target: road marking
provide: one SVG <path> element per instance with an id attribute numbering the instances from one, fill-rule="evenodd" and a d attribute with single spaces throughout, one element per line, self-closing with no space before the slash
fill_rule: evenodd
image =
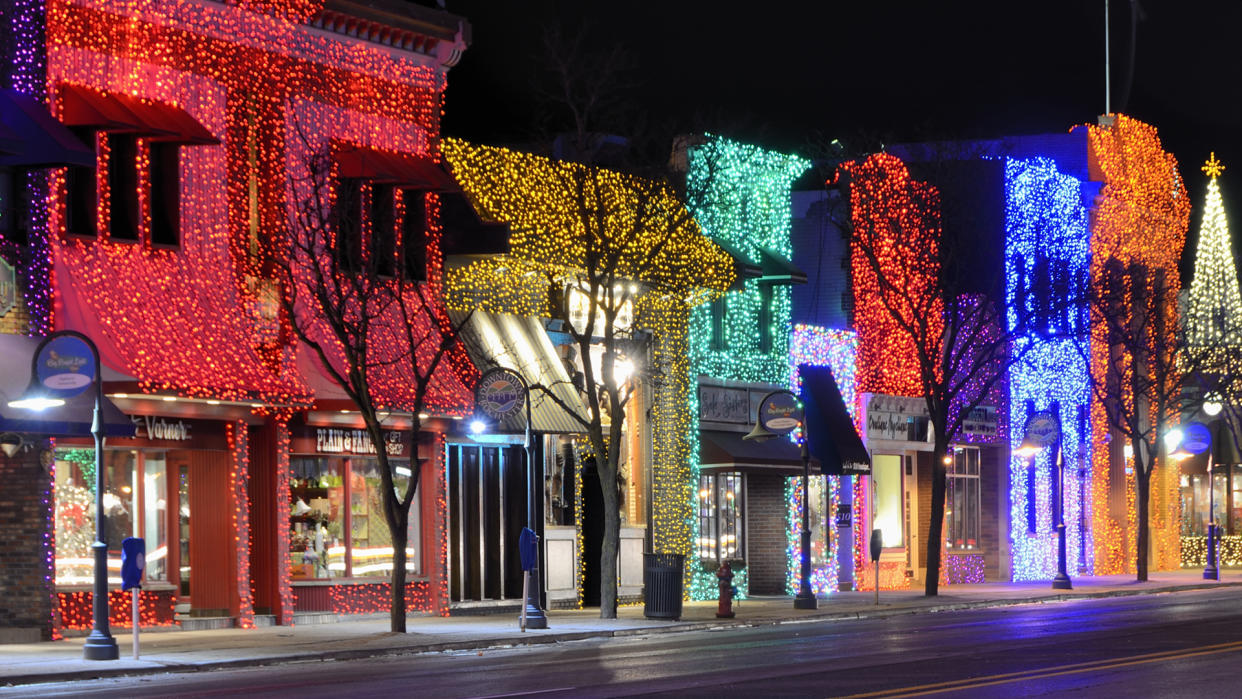
<path id="1" fill-rule="evenodd" d="M 564 691 L 572 690 L 578 688 L 573 686 L 566 687 L 539 689 L 526 691 L 488 695 L 475 697 L 475 699 L 501 699 L 507 697 L 514 697 L 538 694 L 547 694 Z"/>
<path id="2" fill-rule="evenodd" d="M 1094 661 L 974 678 L 898 688 L 850 695 L 841 699 L 860 699 L 880 697 L 914 697 L 958 690 L 979 688 L 1036 679 L 1040 679 L 1148 663 L 1242 650 L 1242 641 L 1203 646 L 1199 648 L 1157 652 L 1122 658 Z"/>

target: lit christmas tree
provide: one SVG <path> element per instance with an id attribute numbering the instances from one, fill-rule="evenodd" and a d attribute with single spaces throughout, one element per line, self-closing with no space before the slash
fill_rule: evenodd
<path id="1" fill-rule="evenodd" d="M 1217 179 L 1225 169 L 1213 154 L 1202 168 L 1209 178 L 1205 208 L 1196 253 L 1193 279 L 1190 290 L 1187 324 L 1187 339 L 1192 352 L 1198 347 L 1201 351 L 1242 344 L 1242 302 L 1227 221 Z"/>

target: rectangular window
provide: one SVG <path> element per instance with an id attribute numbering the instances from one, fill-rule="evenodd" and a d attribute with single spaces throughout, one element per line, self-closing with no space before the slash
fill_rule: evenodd
<path id="1" fill-rule="evenodd" d="M 332 215 L 332 229 L 336 234 L 335 254 L 338 267 L 343 271 L 357 273 L 362 271 L 364 191 L 364 181 L 354 178 L 342 178 L 339 183 Z"/>
<path id="2" fill-rule="evenodd" d="M 291 460 L 290 552 L 294 579 L 345 577 L 346 573 L 345 518 L 345 487 L 338 460 L 312 457 L 296 457 Z"/>
<path id="3" fill-rule="evenodd" d="M 760 305 L 758 319 L 760 338 L 760 352 L 767 353 L 772 350 L 773 335 L 772 322 L 773 315 L 772 308 L 774 287 L 770 284 L 761 284 L 759 288 L 760 292 Z"/>
<path id="4" fill-rule="evenodd" d="M 874 512 L 874 527 L 882 531 L 882 545 L 886 548 L 899 547 L 903 546 L 902 466 L 902 456 L 890 455 L 873 455 L 873 469 L 872 476 L 874 488 L 873 504 Z"/>
<path id="5" fill-rule="evenodd" d="M 149 142 L 149 177 L 150 227 L 151 243 L 155 245 L 176 247 L 179 243 L 180 219 L 180 146 L 174 143 L 160 142 Z"/>
<path id="6" fill-rule="evenodd" d="M 396 249 L 396 225 L 395 191 L 392 185 L 376 183 L 371 186 L 369 223 L 370 247 L 374 268 L 378 276 L 395 277 Z"/>
<path id="7" fill-rule="evenodd" d="M 168 483 L 164 454 L 157 452 L 138 453 L 130 450 L 106 450 L 103 458 L 104 476 L 103 504 L 105 509 L 109 584 L 120 585 L 121 543 L 126 537 L 137 536 L 146 539 L 147 567 L 145 576 L 148 581 L 168 581 L 169 514 L 167 509 Z M 55 473 L 55 584 L 60 585 L 89 585 L 93 583 L 93 555 L 91 547 L 95 537 L 95 459 L 93 449 L 61 448 L 55 451 L 54 461 Z"/>
<path id="8" fill-rule="evenodd" d="M 23 247 L 28 241 L 28 220 L 27 201 L 22 184 L 25 178 L 21 172 L 12 168 L 0 167 L 0 235 L 6 241 Z"/>
<path id="9" fill-rule="evenodd" d="M 714 561 L 739 560 L 744 557 L 744 481 L 742 473 L 714 473 L 700 476 L 698 499 L 699 533 L 699 555 L 701 559 Z"/>
<path id="10" fill-rule="evenodd" d="M 394 548 L 384 512 L 382 478 L 377 460 L 360 458 L 346 460 L 320 457 L 297 457 L 292 460 L 290 531 L 290 545 L 295 579 L 315 579 L 345 577 L 389 577 L 392 571 Z M 411 506 L 407 531 L 406 571 L 416 575 L 421 573 L 420 538 L 421 513 L 417 495 Z M 408 462 L 392 462 L 395 489 L 403 493 L 410 474 Z"/>
<path id="11" fill-rule="evenodd" d="M 407 281 L 427 281 L 426 267 L 426 233 L 427 229 L 425 193 L 417 190 L 402 190 L 401 194 L 404 207 L 401 226 L 402 257 L 405 277 Z"/>
<path id="12" fill-rule="evenodd" d="M 947 470 L 946 545 L 948 550 L 963 551 L 977 550 L 980 546 L 979 538 L 980 524 L 980 449 L 968 447 L 956 447 L 953 451 L 952 461 Z"/>
<path id="13" fill-rule="evenodd" d="M 109 236 L 116 240 L 137 242 L 139 238 L 141 214 L 139 206 L 139 185 L 145 179 L 140 176 L 138 158 L 138 136 L 128 133 L 109 133 L 106 137 L 108 152 L 106 161 L 109 209 Z"/>
<path id="14" fill-rule="evenodd" d="M 727 349 L 726 318 L 727 312 L 727 296 L 723 295 L 714 301 L 711 307 L 711 329 L 710 348 L 718 351 Z"/>

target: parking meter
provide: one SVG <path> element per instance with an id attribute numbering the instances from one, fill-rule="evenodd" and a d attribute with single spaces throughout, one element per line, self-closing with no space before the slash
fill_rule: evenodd
<path id="1" fill-rule="evenodd" d="M 126 591 L 132 588 L 141 588 L 143 573 L 145 566 L 145 539 L 128 536 L 122 543 L 121 575 L 122 579 L 122 590 Z"/>
<path id="2" fill-rule="evenodd" d="M 870 541 L 870 556 L 873 563 L 875 588 L 874 596 L 876 605 L 879 605 L 879 561 L 883 547 L 882 530 L 878 528 L 872 530 Z"/>
<path id="3" fill-rule="evenodd" d="M 523 571 L 523 599 L 520 617 L 520 628 L 523 633 L 526 629 L 526 617 L 529 604 L 529 588 L 531 572 L 537 565 L 537 549 L 538 535 L 528 527 L 523 527 L 518 541 L 521 564 Z"/>

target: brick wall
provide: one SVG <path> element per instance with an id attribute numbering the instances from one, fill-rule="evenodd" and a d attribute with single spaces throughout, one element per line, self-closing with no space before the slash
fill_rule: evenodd
<path id="1" fill-rule="evenodd" d="M 51 482 L 49 473 L 39 462 L 40 448 L 30 448 L 9 458 L 0 453 L 0 537 L 7 547 L 0 570 L 0 642 L 29 642 L 52 639 L 52 564 L 48 549 L 52 542 L 52 509 L 50 494 Z"/>
<path id="2" fill-rule="evenodd" d="M 749 474 L 747 478 L 748 511 L 746 515 L 749 589 L 750 594 L 784 594 L 787 575 L 785 477 L 763 474 Z"/>

